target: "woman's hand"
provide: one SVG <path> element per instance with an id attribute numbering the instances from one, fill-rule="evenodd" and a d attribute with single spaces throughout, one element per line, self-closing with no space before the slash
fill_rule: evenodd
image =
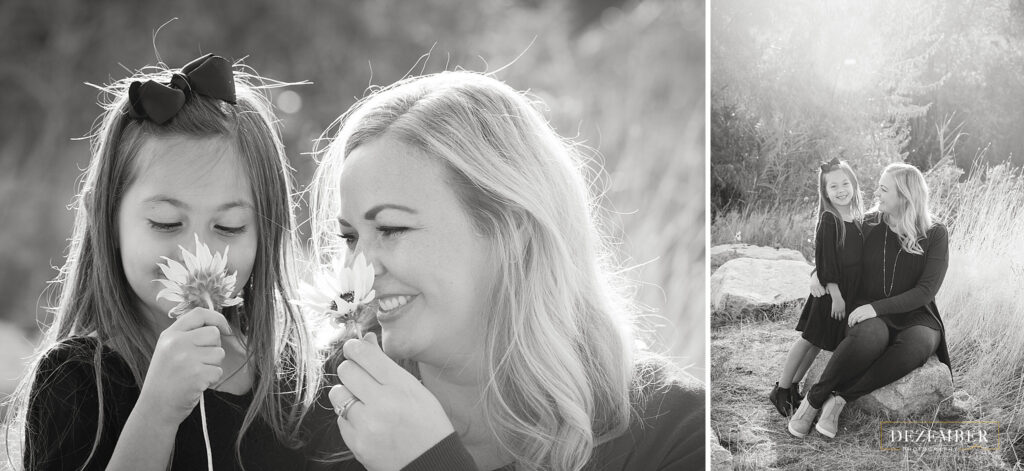
<path id="1" fill-rule="evenodd" d="M 833 319 L 838 320 L 842 320 L 846 315 L 846 305 L 844 300 L 841 296 L 833 295 L 832 298 L 832 302 L 831 315 Z"/>
<path id="2" fill-rule="evenodd" d="M 821 297 L 828 293 L 827 292 L 824 286 L 822 286 L 815 273 L 810 276 L 810 295 L 816 297 Z"/>
<path id="3" fill-rule="evenodd" d="M 231 335 L 231 330 L 225 317 L 220 313 L 204 308 L 195 308 L 180 317 L 169 327 L 160 334 L 140 395 L 138 403 L 154 413 L 156 420 L 176 427 L 192 412 L 204 391 L 220 379 L 223 373 L 220 366 L 226 352 L 221 347 L 221 335 Z"/>
<path id="4" fill-rule="evenodd" d="M 877 317 L 877 314 L 873 307 L 868 303 L 857 308 L 849 314 L 848 325 L 852 327 L 865 320 L 872 318 Z"/>
<path id="5" fill-rule="evenodd" d="M 385 355 L 378 345 L 375 333 L 369 333 L 362 339 L 351 339 L 344 344 L 343 351 L 346 359 L 337 369 L 342 385 L 333 387 L 328 394 L 335 410 L 339 412 L 338 425 L 343 439 L 358 461 L 369 470 L 376 471 L 400 470 L 454 431 L 453 427 L 439 401 L 413 376 Z"/>

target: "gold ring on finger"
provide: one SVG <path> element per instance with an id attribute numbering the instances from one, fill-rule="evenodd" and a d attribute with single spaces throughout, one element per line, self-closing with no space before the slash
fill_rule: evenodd
<path id="1" fill-rule="evenodd" d="M 352 397 L 344 403 L 343 403 L 341 407 L 335 409 L 336 414 L 343 419 L 347 420 L 347 414 L 349 410 L 358 400 L 356 397 Z"/>

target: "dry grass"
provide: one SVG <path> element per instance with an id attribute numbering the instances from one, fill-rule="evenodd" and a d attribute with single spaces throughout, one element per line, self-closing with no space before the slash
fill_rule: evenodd
<path id="1" fill-rule="evenodd" d="M 879 443 L 879 418 L 854 410 L 845 410 L 840 423 L 840 432 L 833 441 L 814 433 L 806 439 L 791 437 L 786 430 L 786 419 L 779 415 L 768 401 L 767 396 L 778 375 L 789 348 L 797 337 L 793 329 L 798 311 L 793 309 L 788 316 L 773 322 L 758 321 L 733 324 L 714 329 L 711 338 L 711 423 L 722 444 L 733 453 L 734 468 L 739 470 L 786 469 L 872 470 L 895 469 L 973 470 L 1006 468 L 1003 458 L 990 452 L 974 450 L 944 454 L 883 451 Z M 946 401 L 936 410 L 936 420 L 967 420 L 964 416 L 955 413 Z"/>
<path id="2" fill-rule="evenodd" d="M 712 224 L 711 233 L 712 245 L 735 243 L 744 243 L 766 247 L 789 248 L 800 251 L 807 260 L 812 260 L 814 251 L 814 235 L 817 219 L 813 203 L 782 206 L 774 208 L 749 208 L 739 211 L 732 211 L 718 217 Z"/>

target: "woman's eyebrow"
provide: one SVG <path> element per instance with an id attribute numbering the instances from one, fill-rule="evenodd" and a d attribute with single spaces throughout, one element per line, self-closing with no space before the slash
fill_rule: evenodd
<path id="1" fill-rule="evenodd" d="M 374 207 L 370 209 L 363 215 L 366 220 L 374 220 L 379 212 L 386 209 L 392 209 L 399 210 L 413 214 L 417 214 L 418 212 L 411 208 L 405 206 L 394 204 L 381 204 Z"/>
<path id="2" fill-rule="evenodd" d="M 364 218 L 371 221 L 375 219 L 378 213 L 386 209 L 393 209 L 403 211 L 412 214 L 418 214 L 418 211 L 409 207 L 395 204 L 382 204 L 373 207 L 364 214 Z M 339 215 L 336 218 L 340 225 L 347 227 L 352 227 L 352 225 Z"/>

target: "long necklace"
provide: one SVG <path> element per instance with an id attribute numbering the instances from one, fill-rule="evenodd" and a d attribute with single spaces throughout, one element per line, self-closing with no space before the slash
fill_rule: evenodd
<path id="1" fill-rule="evenodd" d="M 887 238 L 889 230 L 887 227 L 884 235 L 885 238 L 883 244 L 883 255 L 882 272 L 883 270 L 882 285 L 883 293 L 886 297 L 890 297 L 892 293 L 896 274 L 896 269 L 898 262 L 898 258 L 902 250 L 902 244 L 894 260 L 894 266 L 892 272 L 892 276 L 888 291 L 885 290 L 886 254 Z"/>

